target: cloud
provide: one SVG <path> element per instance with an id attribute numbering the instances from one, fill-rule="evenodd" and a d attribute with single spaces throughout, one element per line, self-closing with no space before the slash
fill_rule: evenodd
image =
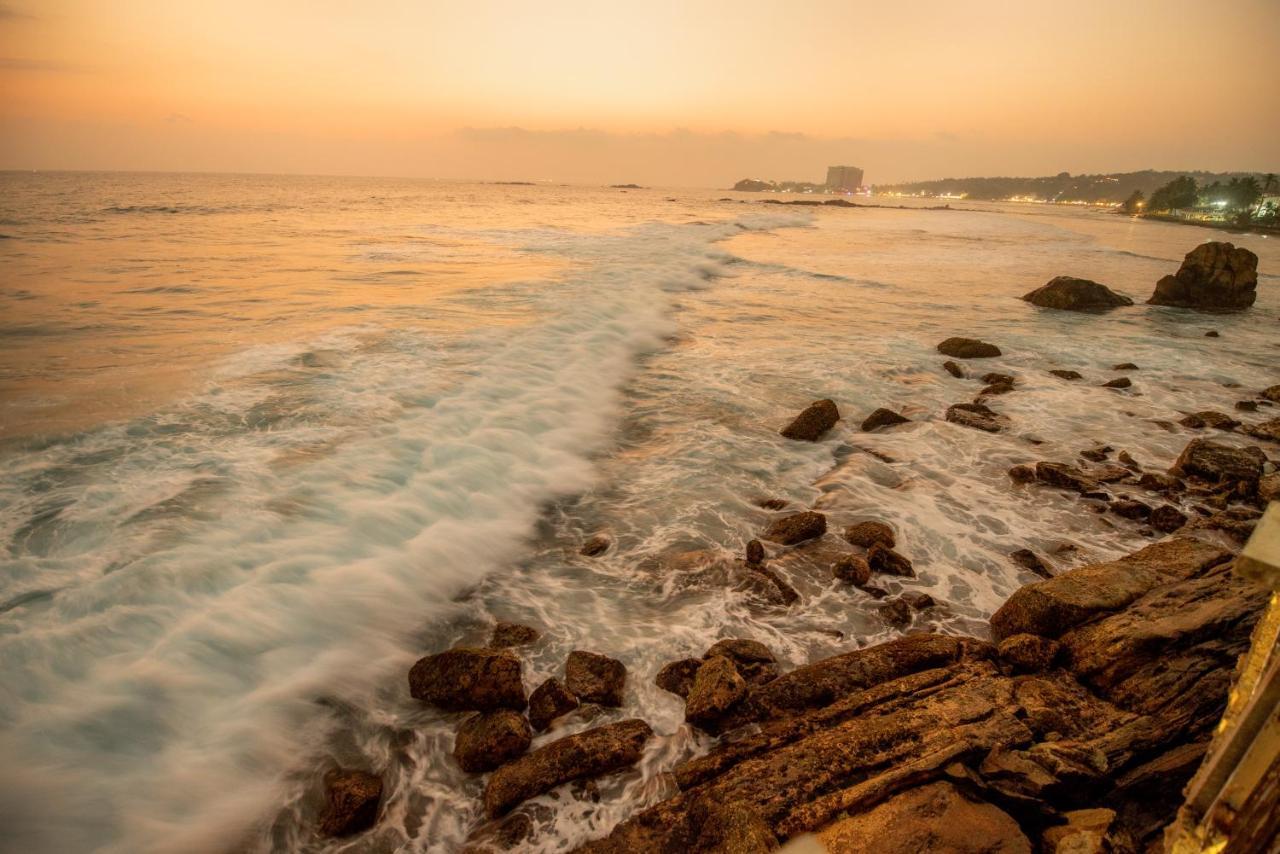
<path id="1" fill-rule="evenodd" d="M 25 12 L 20 11 L 8 4 L 0 3 L 0 21 L 29 19 L 33 19 L 35 16 Z"/>

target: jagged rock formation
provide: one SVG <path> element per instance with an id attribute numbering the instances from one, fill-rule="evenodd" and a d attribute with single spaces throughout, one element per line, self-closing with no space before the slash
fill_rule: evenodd
<path id="1" fill-rule="evenodd" d="M 1177 274 L 1163 276 L 1158 282 L 1148 304 L 1212 310 L 1241 310 L 1252 306 L 1256 299 L 1258 257 L 1253 252 L 1226 242 L 1213 241 L 1198 246 L 1186 255 Z"/>

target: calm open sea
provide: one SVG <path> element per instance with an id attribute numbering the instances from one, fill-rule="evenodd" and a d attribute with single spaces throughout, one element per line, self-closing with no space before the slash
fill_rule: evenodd
<path id="1" fill-rule="evenodd" d="M 804 598 L 786 612 L 761 611 L 680 555 L 704 548 L 735 556 L 770 516 L 753 502 L 770 496 L 825 510 L 834 528 L 865 517 L 892 521 L 920 577 L 886 581 L 886 589 L 926 591 L 945 606 L 916 625 L 971 632 L 1029 575 L 1008 561 L 1011 549 L 1079 546 L 1059 567 L 1116 554 L 1142 542 L 1134 524 L 1090 512 L 1070 496 L 1012 488 L 1006 468 L 1108 442 L 1151 466 L 1167 466 L 1188 438 L 1151 423 L 1232 402 L 1279 380 L 1280 246 L 1276 240 L 1149 222 L 1078 208 L 978 205 L 955 211 L 781 207 L 718 191 L 640 190 L 300 177 L 11 173 L 0 175 L 0 807 L 0 848 L 47 852 L 456 851 L 479 820 L 480 778 L 463 774 L 448 756 L 458 721 L 410 700 L 404 675 L 415 658 L 459 641 L 482 641 L 498 618 L 537 625 L 545 640 L 524 653 L 529 686 L 562 669 L 567 651 L 584 647 L 621 658 L 631 670 L 623 716 L 643 716 L 658 732 L 638 772 L 601 782 L 599 801 L 542 797 L 531 847 L 558 851 L 603 832 L 665 786 L 661 772 L 708 742 L 682 725 L 681 702 L 651 684 L 656 669 L 727 636 L 759 638 L 792 665 L 891 637 L 868 597 L 817 574 L 791 576 Z M 1259 303 L 1246 314 L 1215 316 L 1141 305 L 1157 279 L 1207 239 L 1232 239 L 1260 255 Z M 1016 374 L 1019 387 L 992 405 L 1013 420 L 1009 432 L 991 436 L 942 421 L 946 405 L 971 400 L 981 384 L 944 374 L 933 345 L 952 334 L 986 338 L 1006 351 L 977 368 Z M 373 834 L 338 845 L 311 836 L 319 777 L 333 761 L 384 771 L 386 814 Z M 1016 298 L 1060 273 L 1098 279 L 1140 302 L 1103 317 L 1041 311 Z M 817 397 L 833 397 L 847 419 L 820 444 L 788 443 L 776 430 Z M 912 425 L 863 435 L 855 425 L 876 406 L 902 408 Z M 1131 393 L 1098 388 L 1118 362 L 1138 363 Z M 584 538 L 605 530 L 616 545 L 597 559 L 576 554 Z M 1078 384 L 1048 375 L 1050 367 L 1080 370 Z"/>

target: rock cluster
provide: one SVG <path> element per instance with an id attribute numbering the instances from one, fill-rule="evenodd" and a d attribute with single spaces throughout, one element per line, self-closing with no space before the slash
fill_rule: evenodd
<path id="1" fill-rule="evenodd" d="M 1148 304 L 1210 310 L 1241 310 L 1252 306 L 1256 299 L 1258 257 L 1253 252 L 1226 242 L 1215 242 L 1201 244 L 1186 255 L 1177 273 L 1163 277 L 1158 282 Z"/>

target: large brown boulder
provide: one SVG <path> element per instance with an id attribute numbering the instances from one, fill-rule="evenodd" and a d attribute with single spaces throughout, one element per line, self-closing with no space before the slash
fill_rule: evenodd
<path id="1" fill-rule="evenodd" d="M 812 511 L 803 512 L 787 515 L 774 520 L 762 536 L 764 539 L 784 545 L 792 545 L 822 536 L 827 531 L 826 518 L 824 514 Z"/>
<path id="2" fill-rule="evenodd" d="M 523 801 L 570 781 L 594 777 L 630 766 L 639 760 L 645 744 L 653 734 L 648 724 L 637 718 L 598 727 L 551 742 L 499 768 L 491 775 L 484 791 L 483 799 L 486 812 L 490 818 L 499 817 Z"/>
<path id="3" fill-rule="evenodd" d="M 733 662 L 738 672 L 751 684 L 762 684 L 776 677 L 778 673 L 775 656 L 765 644 L 755 640 L 734 638 L 718 641 L 703 655 L 705 661 L 717 656 L 723 656 Z"/>
<path id="4" fill-rule="evenodd" d="M 700 727 L 713 730 L 729 711 L 747 695 L 747 684 L 731 660 L 723 656 L 717 655 L 705 660 L 697 672 L 686 701 L 685 714 L 686 721 Z"/>
<path id="5" fill-rule="evenodd" d="M 951 337 L 937 345 L 938 352 L 951 357 L 968 359 L 975 358 L 990 358 L 1002 355 L 1001 350 L 995 345 L 976 339 L 961 337 Z"/>
<path id="6" fill-rule="evenodd" d="M 531 744 L 533 732 L 529 723 L 520 713 L 509 710 L 500 710 L 475 715 L 465 721 L 457 732 L 453 754 L 455 759 L 464 771 L 475 773 L 490 771 L 524 753 Z"/>
<path id="7" fill-rule="evenodd" d="M 1274 418 L 1259 423 L 1246 425 L 1242 428 L 1242 432 L 1255 438 L 1276 442 L 1280 442 L 1280 418 Z"/>
<path id="8" fill-rule="evenodd" d="M 874 544 L 879 543 L 889 548 L 893 548 L 896 543 L 894 530 L 888 524 L 872 520 L 860 522 L 849 526 L 845 529 L 843 536 L 845 540 L 854 545 L 869 549 Z"/>
<path id="9" fill-rule="evenodd" d="M 597 653 L 575 650 L 569 654 L 566 664 L 566 686 L 579 700 L 617 708 L 622 705 L 626 676 L 626 667 L 619 661 Z"/>
<path id="10" fill-rule="evenodd" d="M 526 707 L 526 700 L 520 659 L 509 650 L 459 647 L 435 655 L 424 657 L 414 664 L 409 674 L 410 693 L 415 698 L 450 711 L 488 711 L 504 708 L 520 711 Z"/>
<path id="11" fill-rule="evenodd" d="M 801 441 L 816 441 L 832 427 L 841 418 L 838 409 L 831 399 L 822 399 L 812 403 L 804 410 L 786 427 L 779 432 L 786 438 Z"/>
<path id="12" fill-rule="evenodd" d="M 655 684 L 659 687 L 682 698 L 687 698 L 692 687 L 698 671 L 704 662 L 700 659 L 689 658 L 671 662 L 663 666 L 655 677 Z"/>
<path id="13" fill-rule="evenodd" d="M 1160 279 L 1148 304 L 1200 309 L 1239 310 L 1252 306 L 1256 299 L 1258 257 L 1253 252 L 1226 242 L 1213 241 L 1200 245 L 1186 255 L 1178 272 Z"/>
<path id="14" fill-rule="evenodd" d="M 1104 285 L 1090 280 L 1066 276 L 1057 276 L 1045 285 L 1023 296 L 1022 299 L 1040 307 L 1055 309 L 1086 312 L 1106 310 L 1117 307 L 1133 305 L 1133 300 L 1111 290 Z"/>
<path id="15" fill-rule="evenodd" d="M 1267 460 L 1265 453 L 1256 447 L 1237 447 L 1215 442 L 1207 439 L 1196 439 L 1188 443 L 1170 470 L 1171 475 L 1195 475 L 1215 482 L 1238 481 L 1256 481 L 1263 475 L 1263 467 Z"/>
<path id="16" fill-rule="evenodd" d="M 325 836 L 348 836 L 370 828 L 376 821 L 383 789 L 381 777 L 360 770 L 344 769 L 334 769 L 325 775 L 325 803 L 319 816 L 319 830 Z"/>
<path id="17" fill-rule="evenodd" d="M 579 699 L 554 677 L 549 677 L 533 691 L 529 698 L 529 720 L 534 730 L 539 732 L 546 729 L 555 719 L 579 707 Z"/>

